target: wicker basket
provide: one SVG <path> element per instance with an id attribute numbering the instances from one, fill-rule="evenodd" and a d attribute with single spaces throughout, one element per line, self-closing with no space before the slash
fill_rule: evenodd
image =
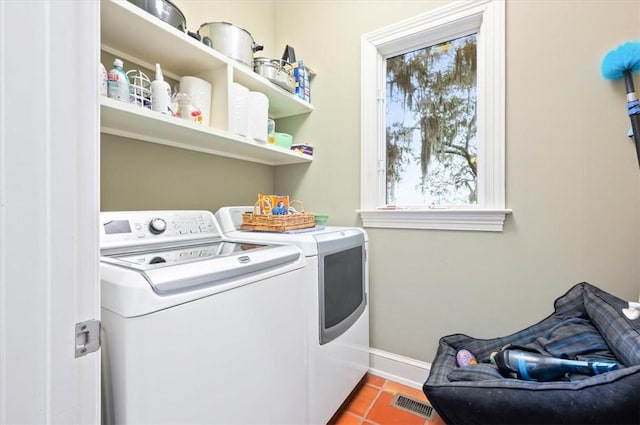
<path id="1" fill-rule="evenodd" d="M 275 232 L 284 232 L 289 230 L 293 230 L 313 227 L 315 226 L 314 217 L 314 213 L 304 211 L 304 207 L 300 201 L 294 200 L 289 205 L 299 204 L 301 212 L 284 215 L 259 214 L 259 203 L 255 204 L 252 212 L 242 213 L 242 222 L 241 229 L 246 230 Z"/>

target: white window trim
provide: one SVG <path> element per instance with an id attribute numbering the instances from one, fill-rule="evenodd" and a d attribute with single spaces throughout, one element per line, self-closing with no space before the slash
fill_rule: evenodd
<path id="1" fill-rule="evenodd" d="M 361 94 L 361 206 L 360 213 L 364 227 L 494 231 L 502 231 L 506 217 L 512 211 L 505 208 L 505 10 L 504 1 L 481 0 L 477 1 L 459 1 L 427 13 L 364 35 L 361 40 L 361 67 L 362 73 Z M 478 31 L 478 141 L 483 144 L 478 151 L 478 204 L 471 207 L 406 209 L 398 210 L 381 209 L 385 203 L 385 139 L 384 75 L 381 75 L 387 57 L 424 47 L 425 43 L 434 44 Z"/>

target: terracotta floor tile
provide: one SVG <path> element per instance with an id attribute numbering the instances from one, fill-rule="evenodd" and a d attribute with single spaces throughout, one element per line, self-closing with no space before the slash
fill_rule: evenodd
<path id="1" fill-rule="evenodd" d="M 395 395 L 398 392 L 402 394 L 413 398 L 422 401 L 427 401 L 426 397 L 422 390 L 417 389 L 400 384 L 396 382 L 387 380 L 382 389 Z"/>
<path id="2" fill-rule="evenodd" d="M 375 375 L 368 373 L 365 375 L 364 382 L 367 384 L 380 388 L 384 385 L 386 380 L 385 379 Z"/>
<path id="3" fill-rule="evenodd" d="M 394 424 L 403 425 L 423 425 L 425 422 L 425 418 L 421 416 L 415 415 L 404 410 L 394 407 L 391 405 L 394 395 L 393 393 L 383 391 L 376 400 L 373 406 L 366 417 L 366 419 L 380 425 L 390 425 Z"/>
<path id="4" fill-rule="evenodd" d="M 331 421 L 331 425 L 360 425 L 362 418 L 350 413 L 351 412 L 343 411 L 340 415 L 336 417 Z"/>
<path id="5" fill-rule="evenodd" d="M 356 392 L 344 407 L 344 410 L 348 411 L 358 416 L 364 417 L 367 411 L 380 391 L 379 389 L 364 383 Z"/>

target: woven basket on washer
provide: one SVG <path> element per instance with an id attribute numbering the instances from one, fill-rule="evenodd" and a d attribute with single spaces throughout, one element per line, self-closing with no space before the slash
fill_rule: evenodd
<path id="1" fill-rule="evenodd" d="M 247 230 L 277 232 L 282 232 L 286 231 L 313 227 L 315 226 L 314 217 L 314 213 L 304 211 L 304 207 L 300 201 L 294 200 L 289 205 L 299 204 L 301 212 L 284 215 L 263 214 L 259 214 L 259 203 L 254 204 L 253 212 L 242 213 L 242 220 L 241 230 Z"/>

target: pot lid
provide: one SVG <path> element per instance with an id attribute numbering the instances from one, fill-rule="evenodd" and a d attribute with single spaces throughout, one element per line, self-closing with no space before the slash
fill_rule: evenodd
<path id="1" fill-rule="evenodd" d="M 224 21 L 215 21 L 213 22 L 208 22 L 201 24 L 199 28 L 203 28 L 201 27 L 212 25 L 210 26 L 223 25 L 227 25 L 238 29 L 245 32 L 246 33 L 253 39 L 253 38 L 250 32 L 243 28 L 237 25 Z"/>

